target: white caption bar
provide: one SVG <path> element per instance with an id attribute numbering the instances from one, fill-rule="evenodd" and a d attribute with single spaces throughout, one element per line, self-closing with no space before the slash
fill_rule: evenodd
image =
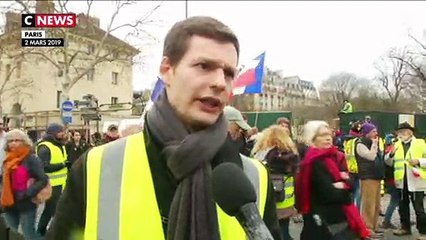
<path id="1" fill-rule="evenodd" d="M 45 30 L 22 30 L 21 33 L 21 38 L 24 39 L 35 39 L 46 38 L 46 35 Z"/>

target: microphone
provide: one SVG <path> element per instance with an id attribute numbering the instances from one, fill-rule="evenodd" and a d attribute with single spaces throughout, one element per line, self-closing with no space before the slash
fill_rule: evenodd
<path id="1" fill-rule="evenodd" d="M 212 170 L 212 184 L 213 198 L 215 200 L 225 213 L 236 218 L 244 230 L 249 240 L 273 240 L 272 236 L 262 219 L 259 213 L 256 203 L 257 196 L 252 184 L 241 168 L 237 165 L 233 163 L 222 163 Z"/>

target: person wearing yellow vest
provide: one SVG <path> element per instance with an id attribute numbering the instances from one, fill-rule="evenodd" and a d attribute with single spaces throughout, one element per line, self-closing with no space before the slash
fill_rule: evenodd
<path id="1" fill-rule="evenodd" d="M 349 135 L 347 139 L 345 140 L 344 145 L 344 150 L 348 168 L 348 171 L 353 181 L 352 191 L 353 195 L 354 202 L 358 209 L 360 210 L 361 203 L 360 184 L 360 180 L 358 174 L 358 164 L 355 157 L 355 144 L 358 139 L 358 137 L 350 135 Z"/>
<path id="2" fill-rule="evenodd" d="M 342 110 L 341 108 L 340 113 L 344 113 L 344 114 L 348 113 L 352 113 L 353 111 L 353 107 L 351 103 L 347 100 L 344 100 L 344 104 Z"/>
<path id="3" fill-rule="evenodd" d="M 271 174 L 275 192 L 275 200 L 277 203 L 277 213 L 281 230 L 283 236 L 283 240 L 292 240 L 289 229 L 290 218 L 296 215 L 294 190 L 294 176 L 297 170 L 299 159 L 298 152 L 296 146 L 292 140 L 288 130 L 279 125 L 273 125 L 262 131 L 262 138 L 257 141 L 253 149 L 254 158 L 265 162 Z"/>
<path id="4" fill-rule="evenodd" d="M 211 171 L 220 164 L 230 162 L 242 168 L 249 178 L 257 194 L 257 205 L 264 222 L 275 239 L 281 239 L 273 196 L 273 189 L 266 169 L 259 161 L 242 156 L 228 136 L 228 123 L 222 113 L 230 95 L 233 81 L 237 75 L 239 44 L 236 36 L 225 24 L 211 17 L 192 17 L 176 23 L 166 35 L 160 71 L 165 86 L 158 99 L 145 115 L 144 131 L 92 149 L 73 165 L 66 187 L 57 207 L 57 212 L 48 233 L 48 239 L 66 240 L 70 239 L 99 240 L 137 240 L 141 239 L 158 240 L 168 239 L 179 240 L 195 239 L 200 240 L 246 240 L 246 234 L 235 218 L 227 215 L 217 205 L 211 195 Z M 229 176 L 229 181 L 233 181 L 233 176 Z"/>
<path id="5" fill-rule="evenodd" d="M 48 200 L 47 200 L 39 222 L 37 231 L 44 236 L 49 222 L 55 213 L 56 206 L 65 185 L 68 172 L 69 163 L 65 146 L 66 136 L 64 127 L 60 124 L 52 123 L 46 128 L 46 134 L 41 141 L 38 142 L 35 150 L 37 155 L 44 165 L 44 169 L 48 176 L 52 189 L 52 197 Z"/>
<path id="6" fill-rule="evenodd" d="M 420 240 L 426 240 L 426 215 L 423 203 L 426 189 L 426 144 L 424 140 L 415 138 L 414 133 L 415 130 L 409 123 L 405 122 L 399 125 L 397 129 L 398 142 L 394 143 L 394 150 L 389 153 L 386 157 L 386 163 L 390 166 L 394 166 L 394 178 L 396 187 L 399 189 L 401 195 L 401 199 L 399 203 L 399 212 L 401 220 L 401 228 L 394 231 L 394 235 L 401 236 L 411 234 L 410 214 L 409 204 L 410 206 L 410 198 L 416 214 L 416 225 L 420 235 L 417 239 Z"/>

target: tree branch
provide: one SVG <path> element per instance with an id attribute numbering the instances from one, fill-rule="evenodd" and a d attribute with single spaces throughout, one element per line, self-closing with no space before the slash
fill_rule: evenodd
<path id="1" fill-rule="evenodd" d="M 409 35 L 410 39 L 411 38 L 425 50 L 426 50 L 426 45 L 424 44 L 416 38 L 410 34 Z"/>
<path id="2" fill-rule="evenodd" d="M 19 4 L 23 9 L 24 13 L 31 13 L 31 12 L 28 7 L 27 4 L 26 4 L 21 0 L 15 0 L 15 2 Z"/>
<path id="3" fill-rule="evenodd" d="M 43 58 L 53 64 L 56 68 L 61 69 L 59 65 L 53 60 L 44 53 L 42 52 L 34 52 L 30 51 L 26 53 L 28 54 L 35 55 L 43 57 Z"/>

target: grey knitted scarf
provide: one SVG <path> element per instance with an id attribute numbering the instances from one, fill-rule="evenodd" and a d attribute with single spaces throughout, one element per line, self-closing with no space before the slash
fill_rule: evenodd
<path id="1" fill-rule="evenodd" d="M 211 195 L 211 162 L 216 154 L 224 143 L 227 136 L 227 122 L 222 114 L 215 124 L 203 130 L 192 132 L 185 127 L 168 101 L 165 90 L 147 114 L 147 123 L 152 134 L 165 146 L 163 150 L 167 160 L 167 165 L 169 169 L 178 183 L 177 189 L 171 204 L 167 233 L 167 239 L 172 240 L 216 240 L 220 239 L 216 208 Z"/>

